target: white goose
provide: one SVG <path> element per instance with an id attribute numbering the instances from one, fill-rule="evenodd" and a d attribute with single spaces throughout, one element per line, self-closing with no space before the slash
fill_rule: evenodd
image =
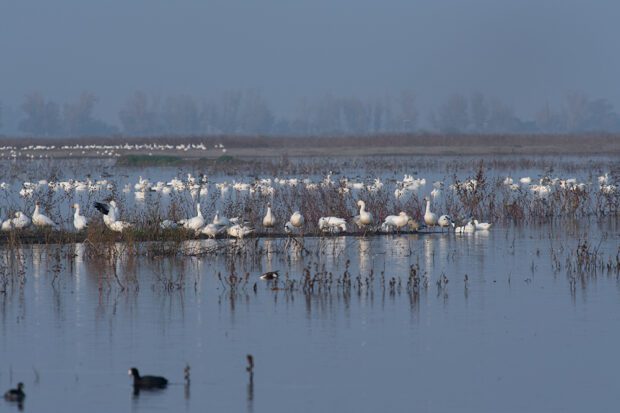
<path id="1" fill-rule="evenodd" d="M 196 205 L 197 212 L 196 216 L 189 219 L 182 220 L 178 222 L 186 229 L 198 230 L 204 226 L 205 222 L 201 212 L 200 205 L 198 202 Z"/>
<path id="2" fill-rule="evenodd" d="M 161 221 L 159 225 L 160 229 L 164 230 L 175 229 L 178 227 L 177 223 L 172 220 L 168 219 L 164 219 L 166 220 Z"/>
<path id="3" fill-rule="evenodd" d="M 236 224 L 232 226 L 227 228 L 227 234 L 232 237 L 240 239 L 242 239 L 246 236 L 249 235 L 254 232 L 254 229 L 250 228 L 250 227 L 238 224 Z"/>
<path id="4" fill-rule="evenodd" d="M 15 217 L 11 220 L 12 226 L 17 229 L 22 229 L 28 227 L 31 223 L 31 219 L 21 211 L 19 211 L 15 213 Z"/>
<path id="5" fill-rule="evenodd" d="M 231 224 L 230 223 L 229 219 L 224 216 L 221 216 L 220 218 L 219 211 L 216 211 L 216 213 L 213 219 L 212 223 L 217 226 L 228 226 Z"/>
<path id="6" fill-rule="evenodd" d="M 95 208 L 103 214 L 104 224 L 112 231 L 121 233 L 126 229 L 133 227 L 134 226 L 130 223 L 118 220 L 116 219 L 119 215 L 119 210 L 115 201 L 113 200 L 107 204 L 96 202 L 94 204 Z"/>
<path id="7" fill-rule="evenodd" d="M 434 226 L 436 225 L 438 220 L 437 215 L 430 210 L 430 199 L 425 197 L 424 199 L 426 202 L 426 208 L 424 216 L 424 220 L 426 225 L 429 226 Z"/>
<path id="8" fill-rule="evenodd" d="M 86 217 L 80 214 L 80 204 L 76 203 L 72 205 L 72 208 L 75 209 L 73 221 L 74 228 L 78 231 L 81 231 L 88 227 L 88 221 Z"/>
<path id="9" fill-rule="evenodd" d="M 95 202 L 94 206 L 98 211 L 102 213 L 103 217 L 104 224 L 109 228 L 111 223 L 115 221 L 120 214 L 116 202 L 112 199 L 108 204 L 99 202 Z"/>
<path id="10" fill-rule="evenodd" d="M 35 226 L 40 227 L 51 227 L 55 228 L 58 226 L 50 218 L 40 212 L 40 206 L 39 202 L 35 202 L 35 209 L 32 216 L 32 222 Z"/>
<path id="11" fill-rule="evenodd" d="M 302 228 L 305 222 L 303 215 L 298 211 L 295 211 L 291 216 L 289 221 L 293 227 L 297 228 Z"/>
<path id="12" fill-rule="evenodd" d="M 116 221 L 111 222 L 108 226 L 109 229 L 115 232 L 119 232 L 121 233 L 126 229 L 132 228 L 133 226 L 132 224 L 127 222 L 115 220 Z"/>
<path id="13" fill-rule="evenodd" d="M 218 235 L 226 231 L 226 226 L 220 226 L 212 223 L 208 223 L 200 232 L 205 235 L 206 235 L 211 238 L 215 238 Z"/>
<path id="14" fill-rule="evenodd" d="M 266 228 L 273 228 L 275 225 L 276 221 L 271 209 L 271 205 L 269 202 L 267 205 L 267 211 L 265 216 L 263 219 L 263 226 Z"/>
<path id="15" fill-rule="evenodd" d="M 471 233 L 475 232 L 476 228 L 474 224 L 473 224 L 471 220 L 469 220 L 466 225 L 457 227 L 455 228 L 455 232 L 458 233 Z"/>
<path id="16" fill-rule="evenodd" d="M 359 199 L 357 203 L 360 209 L 359 214 L 353 218 L 355 224 L 360 228 L 368 226 L 373 224 L 373 219 L 372 214 L 365 210 L 365 202 Z"/>
<path id="17" fill-rule="evenodd" d="M 290 221 L 287 221 L 284 226 L 284 230 L 286 234 L 290 234 L 294 231 L 295 227 L 293 225 Z"/>
<path id="18" fill-rule="evenodd" d="M 1 223 L 0 228 L 1 231 L 6 232 L 10 231 L 13 227 L 12 220 L 11 218 L 4 219 L 4 218 L 0 220 Z"/>
<path id="19" fill-rule="evenodd" d="M 397 215 L 390 215 L 386 217 L 382 225 L 382 231 L 386 232 L 391 231 L 395 229 L 398 231 L 407 225 L 410 219 L 407 213 L 402 211 Z"/>
<path id="20" fill-rule="evenodd" d="M 320 230 L 324 232 L 330 232 L 334 233 L 341 232 L 346 232 L 347 228 L 346 227 L 346 220 L 342 218 L 330 216 L 331 217 L 320 217 L 318 224 Z"/>
<path id="21" fill-rule="evenodd" d="M 479 222 L 478 220 L 474 220 L 473 222 L 476 230 L 489 230 L 492 224 L 490 223 Z"/>
<path id="22" fill-rule="evenodd" d="M 443 228 L 449 228 L 450 226 L 454 227 L 455 226 L 450 215 L 441 215 L 438 220 L 438 224 L 442 229 L 443 231 Z"/>

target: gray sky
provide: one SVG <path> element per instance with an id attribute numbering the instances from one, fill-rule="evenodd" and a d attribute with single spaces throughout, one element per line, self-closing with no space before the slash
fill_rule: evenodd
<path id="1" fill-rule="evenodd" d="M 128 95 L 136 89 L 160 95 L 187 93 L 197 96 L 212 96 L 226 89 L 259 88 L 278 112 L 285 114 L 300 97 L 327 94 L 373 97 L 409 88 L 417 92 L 420 109 L 432 107 L 451 93 L 480 91 L 511 103 L 522 116 L 530 116 L 546 100 L 556 102 L 570 90 L 582 91 L 593 97 L 607 97 L 620 108 L 620 52 L 617 42 L 620 37 L 620 1 L 533 0 L 267 0 L 257 1 L 224 0 L 214 1 L 113 0 L 101 1 L 67 0 L 0 0 L 0 101 L 16 104 L 30 91 L 39 91 L 58 101 L 70 100 L 84 90 L 93 91 L 100 97 L 98 113 L 107 120 L 117 121 L 117 112 Z"/>

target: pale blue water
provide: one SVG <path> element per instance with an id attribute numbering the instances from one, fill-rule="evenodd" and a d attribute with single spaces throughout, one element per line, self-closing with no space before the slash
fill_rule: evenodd
<path id="1" fill-rule="evenodd" d="M 25 285 L 8 284 L 6 293 L 0 294 L 0 389 L 5 390 L 23 380 L 27 397 L 23 411 L 103 412 L 210 411 L 288 412 L 297 411 L 373 412 L 380 411 L 464 412 L 616 411 L 619 404 L 617 350 L 620 346 L 620 286 L 617 273 L 585 274 L 572 290 L 565 267 L 554 273 L 549 250 L 554 247 L 563 262 L 585 234 L 599 248 L 604 259 L 616 256 L 620 242 L 618 222 L 613 220 L 597 225 L 580 221 L 571 226 L 495 227 L 489 232 L 466 235 L 440 234 L 354 238 L 307 239 L 304 244 L 311 254 L 301 256 L 285 246 L 285 240 L 266 240 L 258 243 L 258 257 L 254 256 L 254 240 L 247 241 L 244 254 L 170 258 L 140 258 L 119 264 L 118 273 L 127 290 L 121 292 L 108 267 L 101 267 L 83 256 L 83 246 L 66 246 L 57 264 L 55 248 L 23 247 Z M 311 266 L 313 275 L 317 266 L 333 273 L 332 290 L 307 294 L 302 291 L 273 290 L 273 284 L 257 280 L 262 271 L 278 269 L 299 281 L 304 267 Z M 173 383 L 164 391 L 133 396 L 127 369 L 135 365 L 145 374 L 163 374 Z M 228 275 L 233 262 L 237 274 L 251 273 L 249 285 L 232 294 L 218 281 L 217 272 Z M 407 291 L 407 276 L 412 263 L 429 275 L 429 285 L 413 295 Z M 353 283 L 349 293 L 337 286 L 336 278 L 342 276 L 348 259 Z M 179 290 L 167 291 L 161 278 L 176 278 L 183 272 L 185 281 Z M 245 357 L 250 352 L 255 358 L 254 386 L 250 389 Z M 188 395 L 183 385 L 183 367 L 191 365 L 191 384 Z M 375 280 L 357 289 L 356 277 L 361 273 L 363 282 L 373 269 Z M 17 411 L 17 407 L 0 399 L 0 411 Z M 450 282 L 441 289 L 435 284 L 443 272 Z M 402 281 L 392 294 L 388 281 L 393 277 Z M 66 257 L 74 252 L 78 256 L 73 265 Z M 383 288 L 380 278 L 383 270 L 386 280 Z"/>

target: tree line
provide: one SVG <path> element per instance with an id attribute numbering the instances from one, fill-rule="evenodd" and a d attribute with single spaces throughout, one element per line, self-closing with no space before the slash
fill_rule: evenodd
<path id="1" fill-rule="evenodd" d="M 227 91 L 214 99 L 198 99 L 189 95 L 177 95 L 161 98 L 138 91 L 128 97 L 118 112 L 118 122 L 114 124 L 99 119 L 94 115 L 98 99 L 94 93 L 84 92 L 72 101 L 61 104 L 38 93 L 28 94 L 17 108 L 0 103 L 0 135 L 20 134 L 31 136 L 100 136 L 125 135 L 129 136 L 231 134 L 246 135 L 328 135 L 392 133 L 407 133 L 430 130 L 445 133 L 556 133 L 620 131 L 620 116 L 607 99 L 592 99 L 581 93 L 569 93 L 557 107 L 545 102 L 531 119 L 520 119 L 512 106 L 498 99 L 479 93 L 469 95 L 453 94 L 429 112 L 427 122 L 421 120 L 415 93 L 407 89 L 396 95 L 386 95 L 380 98 L 366 99 L 328 95 L 313 99 L 301 99 L 288 117 L 277 116 L 258 90 Z"/>

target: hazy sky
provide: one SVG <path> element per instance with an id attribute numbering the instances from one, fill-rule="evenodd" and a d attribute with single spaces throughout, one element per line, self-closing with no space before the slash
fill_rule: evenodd
<path id="1" fill-rule="evenodd" d="M 38 91 L 60 101 L 71 99 L 84 90 L 93 91 L 100 97 L 98 113 L 107 119 L 117 121 L 117 111 L 129 94 L 137 89 L 160 95 L 183 93 L 210 97 L 225 89 L 259 88 L 279 113 L 286 113 L 302 95 L 312 97 L 327 93 L 372 97 L 409 88 L 417 92 L 421 109 L 434 106 L 452 92 L 482 91 L 511 103 L 521 115 L 530 116 L 546 100 L 556 102 L 570 90 L 582 91 L 593 97 L 607 97 L 620 108 L 620 46 L 620 1 L 546 0 L 259 0 L 179 1 L 147 0 L 0 0 L 0 101 L 17 104 L 27 92 Z"/>

